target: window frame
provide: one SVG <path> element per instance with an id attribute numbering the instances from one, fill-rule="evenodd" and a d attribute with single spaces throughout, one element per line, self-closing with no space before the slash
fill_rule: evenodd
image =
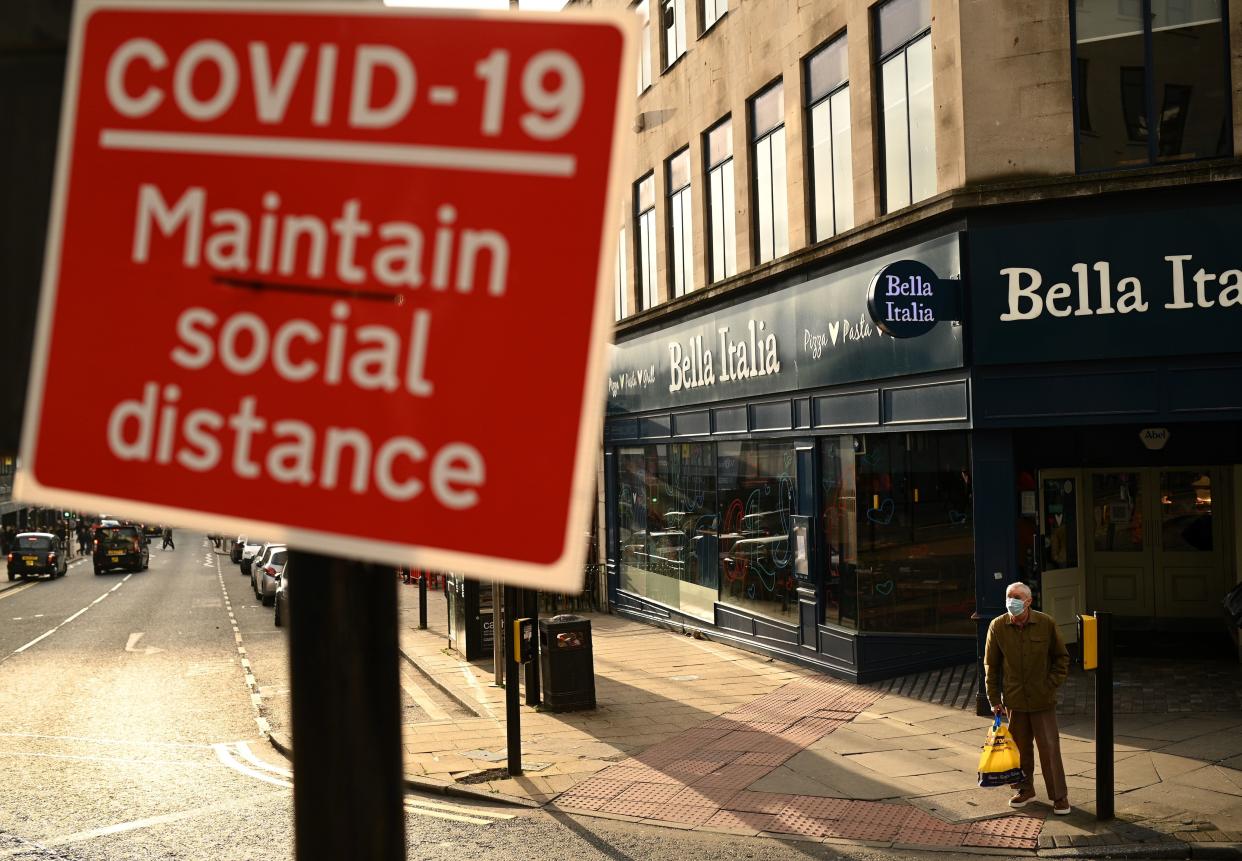
<path id="1" fill-rule="evenodd" d="M 787 148 L 788 144 L 787 134 L 783 139 L 786 150 L 783 154 L 786 164 L 786 233 L 785 240 L 786 250 L 782 253 L 777 252 L 778 244 L 776 240 L 775 200 L 772 201 L 773 217 L 772 257 L 768 260 L 762 260 L 762 238 L 759 205 L 759 168 L 757 155 L 759 146 L 763 141 L 770 140 L 777 132 L 786 130 L 786 122 L 783 108 L 779 124 L 771 127 L 760 135 L 757 131 L 755 109 L 759 100 L 777 87 L 783 88 L 783 74 L 768 82 L 747 99 L 746 115 L 748 144 L 749 177 L 750 228 L 753 254 L 752 265 L 763 265 L 779 259 L 789 253 Z M 782 91 L 781 100 L 784 109 L 784 95 Z M 777 184 L 773 181 L 770 186 L 774 189 Z"/>
<path id="2" fill-rule="evenodd" d="M 1155 71 L 1151 4 L 1151 0 L 1137 0 L 1140 4 L 1140 16 L 1137 22 L 1143 29 L 1146 106 L 1148 123 L 1147 136 L 1148 161 L 1141 165 L 1114 165 L 1102 167 L 1084 168 L 1082 163 L 1081 142 L 1082 133 L 1095 134 L 1095 130 L 1089 126 L 1084 129 L 1080 122 L 1079 97 L 1081 84 L 1079 63 L 1077 13 L 1078 0 L 1066 0 L 1069 16 L 1069 30 L 1072 114 L 1075 168 L 1076 175 L 1157 168 L 1173 164 L 1207 161 L 1235 157 L 1236 151 L 1231 133 L 1225 136 L 1228 149 L 1227 153 L 1192 159 L 1169 159 L 1161 162 L 1158 152 L 1159 142 L 1159 114 L 1155 109 Z M 1222 62 L 1225 73 L 1224 90 L 1224 129 L 1233 130 L 1235 121 L 1232 95 L 1235 87 L 1232 71 L 1230 4 L 1227 0 L 1219 0 L 1223 37 L 1221 41 Z"/>
<path id="3" fill-rule="evenodd" d="M 697 10 L 699 18 L 699 29 L 698 38 L 704 37 L 713 29 L 728 15 L 729 9 L 729 4 L 728 0 L 697 0 Z M 719 5 L 723 5 L 723 10 L 714 18 L 708 21 L 706 7 L 709 2 L 713 2 L 713 6 Z"/>
<path id="4" fill-rule="evenodd" d="M 712 206 L 713 174 L 717 168 L 722 170 L 726 165 L 733 166 L 735 159 L 733 147 L 732 113 L 723 116 L 701 133 L 701 145 L 706 189 L 703 195 L 704 218 L 705 270 L 705 283 L 711 285 L 735 276 L 737 272 L 737 251 L 736 220 L 734 216 L 734 229 L 732 237 L 734 272 L 728 272 L 728 249 L 720 249 L 724 272 L 716 273 L 714 267 L 716 249 L 713 237 L 715 228 L 714 211 Z M 712 133 L 725 124 L 729 124 L 728 137 L 730 144 L 730 154 L 714 165 L 711 160 L 710 140 Z M 733 170 L 734 178 L 730 206 L 736 215 L 736 176 Z M 722 235 L 728 220 L 721 211 Z"/>
<path id="5" fill-rule="evenodd" d="M 639 68 L 637 84 L 637 96 L 641 96 L 652 88 L 654 77 L 650 41 L 652 33 L 651 20 L 651 0 L 636 0 L 630 7 L 635 14 L 639 14 L 639 7 L 646 4 L 646 14 L 639 29 Z"/>
<path id="6" fill-rule="evenodd" d="M 686 16 L 687 0 L 658 0 L 661 17 L 661 53 L 662 65 L 661 74 L 668 73 L 688 51 L 688 34 L 686 24 Z M 674 25 L 671 31 L 674 35 L 674 43 L 680 49 L 675 57 L 669 57 L 668 36 L 670 32 L 663 19 L 666 6 L 672 6 L 674 10 Z"/>
<path id="7" fill-rule="evenodd" d="M 688 143 L 676 151 L 664 161 L 665 183 L 666 239 L 668 295 L 671 301 L 694 291 L 693 201 L 692 186 L 692 168 L 690 148 Z M 683 211 L 689 213 L 689 224 L 681 224 L 683 254 L 688 254 L 688 258 L 679 259 L 675 253 L 674 222 L 680 224 Z M 673 162 L 680 157 L 686 158 L 686 183 L 674 189 L 672 179 Z M 690 196 L 685 208 L 675 207 L 674 201 L 682 192 Z M 683 278 L 683 291 L 677 292 L 676 281 L 679 271 Z"/>
<path id="8" fill-rule="evenodd" d="M 614 262 L 614 322 L 620 321 L 630 316 L 628 265 L 626 245 L 627 239 L 627 221 L 623 218 L 618 230 L 618 240 L 616 258 Z"/>
<path id="9" fill-rule="evenodd" d="M 848 39 L 848 31 L 843 29 L 822 42 L 805 55 L 801 63 L 803 88 L 807 101 L 804 107 L 803 149 L 806 174 L 806 206 L 808 244 L 823 242 L 838 235 L 843 229 L 837 226 L 835 187 L 830 189 L 833 199 L 832 213 L 833 223 L 831 233 L 823 238 L 819 238 L 816 214 L 818 191 L 815 182 L 815 163 L 813 113 L 821 105 L 828 103 L 830 144 L 829 149 L 829 174 L 835 185 L 836 173 L 835 152 L 831 145 L 832 125 L 832 110 L 831 103 L 834 97 L 851 86 L 848 71 L 848 40 L 844 46 L 847 57 L 847 72 L 844 79 L 812 102 L 811 63 L 813 59 L 839 42 Z M 851 149 L 853 144 L 853 129 L 851 116 Z M 851 229 L 856 225 L 852 223 L 845 230 Z M 849 179 L 852 184 L 852 165 Z"/>
<path id="10" fill-rule="evenodd" d="M 872 8 L 872 23 L 877 53 L 874 63 L 873 116 L 877 118 L 876 127 L 876 138 L 878 145 L 878 157 L 876 162 L 880 179 L 880 194 L 879 199 L 883 213 L 888 214 L 893 211 L 888 208 L 887 201 L 890 177 L 886 168 L 887 136 L 884 120 L 883 68 L 885 63 L 907 53 L 910 47 L 923 38 L 930 38 L 933 23 L 930 18 L 924 27 L 884 53 L 880 53 L 880 10 L 891 3 L 902 0 L 886 0 Z M 907 152 L 907 182 L 910 201 L 900 209 L 916 204 L 913 189 L 913 143 L 910 137 L 910 116 L 909 69 L 908 58 L 903 58 L 904 67 L 903 84 L 905 91 L 906 119 L 905 127 Z"/>
<path id="11" fill-rule="evenodd" d="M 658 202 L 655 184 L 655 170 L 650 170 L 632 184 L 632 209 L 634 222 L 636 306 L 635 313 L 646 311 L 660 304 L 658 289 L 658 239 L 656 235 L 655 214 Z M 650 273 L 645 273 L 643 263 L 643 242 L 644 232 L 643 217 L 649 213 L 651 217 Z M 640 186 L 649 179 L 652 184 L 652 202 L 648 208 L 640 210 L 641 202 Z"/>

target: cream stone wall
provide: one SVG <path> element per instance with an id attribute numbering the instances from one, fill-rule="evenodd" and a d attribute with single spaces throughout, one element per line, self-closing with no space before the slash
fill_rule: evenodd
<path id="1" fill-rule="evenodd" d="M 691 147 L 694 281 L 696 291 L 707 286 L 707 210 L 702 134 L 727 114 L 733 121 L 738 275 L 754 268 L 756 251 L 751 219 L 748 99 L 779 77 L 784 83 L 790 253 L 811 245 L 805 135 L 803 60 L 819 46 L 843 32 L 848 36 L 855 228 L 875 227 L 882 214 L 874 19 L 875 0 L 730 0 L 729 12 L 705 33 L 700 33 L 700 10 L 695 0 L 686 0 L 687 52 L 667 70 L 662 68 L 659 0 L 651 0 L 652 87 L 637 98 L 637 144 L 629 182 L 655 171 L 658 291 L 661 304 L 669 302 L 666 159 L 687 145 Z M 1015 180 L 1070 176 L 1075 172 L 1069 0 L 930 0 L 938 193 Z M 1235 152 L 1242 150 L 1242 36 L 1242 0 L 1229 0 Z M 637 307 L 636 258 L 631 184 L 625 198 L 629 313 Z M 630 0 L 578 0 L 577 5 L 629 9 Z"/>

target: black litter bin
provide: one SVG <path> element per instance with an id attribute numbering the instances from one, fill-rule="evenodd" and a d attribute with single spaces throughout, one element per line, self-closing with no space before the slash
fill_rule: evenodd
<path id="1" fill-rule="evenodd" d="M 596 708 L 593 662 L 593 652 L 590 620 L 574 615 L 558 615 L 548 619 L 539 619 L 539 649 L 543 706 L 552 711 L 566 711 Z"/>

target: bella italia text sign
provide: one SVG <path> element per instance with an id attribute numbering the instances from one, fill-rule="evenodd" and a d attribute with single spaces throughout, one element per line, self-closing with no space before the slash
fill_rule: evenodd
<path id="1" fill-rule="evenodd" d="M 608 384 L 608 414 L 635 412 L 961 367 L 963 363 L 961 328 L 949 322 L 934 324 L 918 337 L 894 338 L 882 329 L 868 311 L 868 291 L 877 273 L 900 261 L 915 262 L 934 273 L 959 272 L 959 239 L 954 233 L 868 262 L 829 272 L 812 272 L 774 292 L 618 343 L 613 348 Z"/>
<path id="2" fill-rule="evenodd" d="M 1142 209 L 1095 217 L 971 229 L 968 273 L 971 281 L 973 361 L 985 364 L 1016 363 L 1236 352 L 1242 319 L 1242 259 L 1236 235 L 1242 220 L 1242 206 L 1206 205 L 1192 209 Z"/>
<path id="3" fill-rule="evenodd" d="M 871 281 L 867 294 L 867 309 L 872 319 L 883 332 L 895 338 L 910 338 L 922 336 L 931 331 L 939 322 L 959 319 L 958 287 L 960 282 L 955 279 L 941 279 L 925 264 L 916 260 L 899 260 L 884 266 Z"/>

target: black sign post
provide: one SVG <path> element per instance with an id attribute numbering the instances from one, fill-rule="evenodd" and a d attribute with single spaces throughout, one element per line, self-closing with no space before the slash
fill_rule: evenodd
<path id="1" fill-rule="evenodd" d="M 510 777 L 522 775 L 521 741 L 520 728 L 519 666 L 517 659 L 517 646 L 509 632 L 505 631 L 505 649 L 506 729 L 508 769 Z M 518 588 L 511 586 L 503 586 L 506 625 L 519 617 Z"/>
<path id="2" fill-rule="evenodd" d="M 404 797 L 398 667 L 397 583 L 392 568 L 290 549 L 289 564 L 296 571 L 299 587 L 290 594 L 290 649 L 296 858 L 300 861 L 338 861 L 343 858 L 404 861 Z"/>
<path id="3" fill-rule="evenodd" d="M 1095 611 L 1097 642 L 1097 667 L 1095 671 L 1096 795 L 1096 818 L 1100 821 L 1114 819 L 1114 749 L 1113 650 L 1110 613 Z"/>

